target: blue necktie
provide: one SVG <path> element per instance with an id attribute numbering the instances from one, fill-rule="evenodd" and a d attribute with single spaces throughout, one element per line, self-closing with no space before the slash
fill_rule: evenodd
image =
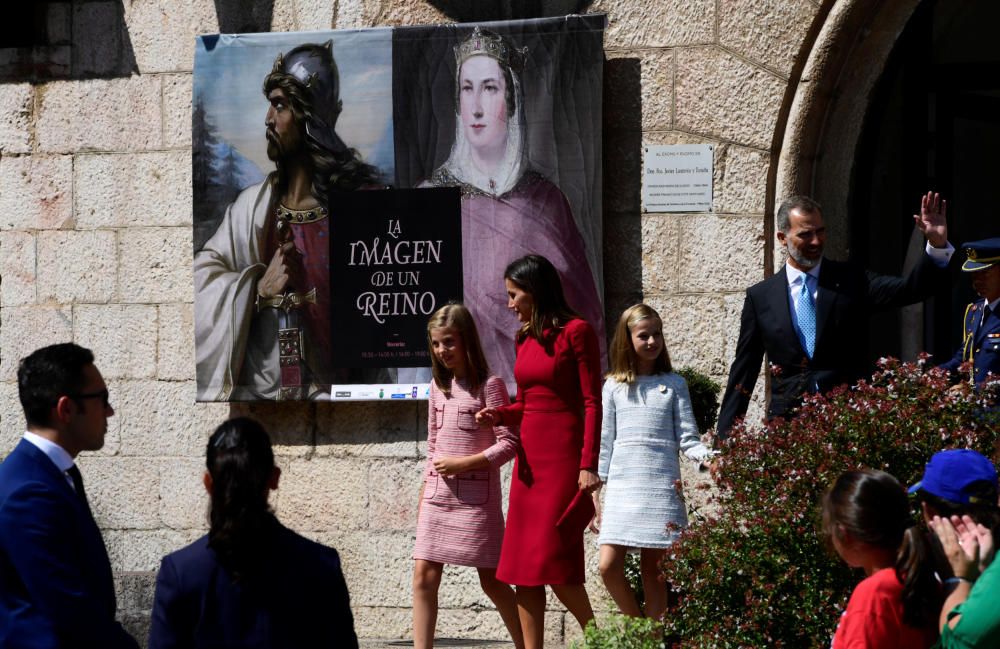
<path id="1" fill-rule="evenodd" d="M 802 278 L 802 286 L 795 303 L 797 322 L 797 332 L 803 347 L 810 359 L 813 357 L 815 349 L 816 327 L 816 309 L 814 299 L 809 286 L 810 275 L 804 274 Z"/>

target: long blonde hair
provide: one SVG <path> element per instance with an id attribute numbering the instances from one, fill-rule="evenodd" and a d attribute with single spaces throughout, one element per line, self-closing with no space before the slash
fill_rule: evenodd
<path id="1" fill-rule="evenodd" d="M 452 371 L 445 367 L 434 353 L 430 331 L 440 328 L 451 328 L 461 337 L 465 350 L 465 361 L 466 377 L 471 392 L 476 392 L 489 376 L 490 370 L 484 355 L 475 322 L 471 314 L 463 304 L 451 303 L 440 308 L 431 315 L 427 325 L 427 337 L 431 358 L 433 379 L 438 388 L 446 395 L 450 394 Z"/>
<path id="2" fill-rule="evenodd" d="M 662 319 L 653 308 L 645 304 L 636 304 L 625 310 L 620 317 L 616 326 L 609 353 L 610 361 L 610 370 L 607 376 L 620 382 L 632 384 L 638 375 L 639 360 L 631 339 L 631 329 L 643 320 L 654 319 L 659 323 L 661 332 L 663 328 Z M 661 350 L 654 363 L 654 373 L 667 373 L 672 371 L 672 365 L 666 344 L 665 339 Z"/>

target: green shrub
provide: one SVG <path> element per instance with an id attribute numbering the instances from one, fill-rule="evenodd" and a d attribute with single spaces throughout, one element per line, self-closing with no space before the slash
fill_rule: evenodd
<path id="1" fill-rule="evenodd" d="M 944 448 L 973 448 L 991 457 L 998 437 L 998 414 L 986 414 L 985 394 L 949 390 L 948 378 L 940 371 L 924 371 L 923 363 L 904 364 L 883 359 L 875 376 L 851 389 L 839 388 L 825 395 L 809 397 L 794 419 L 776 419 L 761 428 L 738 426 L 720 459 L 718 514 L 707 520 L 695 519 L 668 552 L 663 562 L 664 576 L 682 595 L 665 615 L 666 634 L 680 637 L 684 648 L 791 647 L 827 648 L 848 595 L 863 575 L 853 571 L 823 548 L 817 533 L 817 504 L 822 494 L 842 471 L 866 467 L 888 471 L 906 485 L 917 482 L 930 455 Z"/>
<path id="2" fill-rule="evenodd" d="M 593 619 L 584 630 L 584 638 L 582 643 L 574 643 L 570 646 L 574 649 L 666 649 L 663 637 L 663 625 L 658 621 L 646 618 L 635 618 L 619 615 L 613 615 L 602 621 L 599 627 Z"/>
<path id="3" fill-rule="evenodd" d="M 719 397 L 721 386 L 706 375 L 690 367 L 683 367 L 675 372 L 687 381 L 692 403 L 692 407 L 698 427 L 699 432 L 703 434 L 715 428 L 719 406 Z"/>

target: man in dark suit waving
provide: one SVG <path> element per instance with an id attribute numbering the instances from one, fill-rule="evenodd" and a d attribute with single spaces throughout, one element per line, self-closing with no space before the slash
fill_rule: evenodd
<path id="1" fill-rule="evenodd" d="M 15 649 L 50 649 L 65 648 L 138 649 L 138 644 L 115 619 L 116 601 L 112 573 L 104 542 L 87 503 L 82 477 L 74 461 L 80 451 L 102 448 L 109 418 L 113 413 L 107 388 L 90 351 L 69 342 L 39 349 L 21 361 L 18 372 L 19 397 L 26 416 L 28 432 L 0 466 L 0 647 Z"/>
<path id="2" fill-rule="evenodd" d="M 825 226 L 820 205 L 806 196 L 795 196 L 783 202 L 777 214 L 777 240 L 788 251 L 787 263 L 777 274 L 747 289 L 736 352 L 720 411 L 717 433 L 721 441 L 727 438 L 735 419 L 745 416 L 765 352 L 773 371 L 768 417 L 781 416 L 797 406 L 804 393 L 823 392 L 843 383 L 852 383 L 871 371 L 856 340 L 868 316 L 876 310 L 912 304 L 928 297 L 947 280 L 947 265 L 955 249 L 947 242 L 946 205 L 939 195 L 930 192 L 921 198 L 920 215 L 914 215 L 915 224 L 927 238 L 926 253 L 905 278 L 876 275 L 857 266 L 824 258 Z"/>

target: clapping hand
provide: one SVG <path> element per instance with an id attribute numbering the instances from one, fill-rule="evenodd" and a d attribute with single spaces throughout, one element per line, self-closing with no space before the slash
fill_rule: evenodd
<path id="1" fill-rule="evenodd" d="M 950 518 L 934 516 L 930 525 L 940 541 L 946 557 L 956 577 L 974 581 L 991 560 L 994 549 L 992 535 L 988 529 L 974 522 L 969 515 L 960 518 L 956 515 Z"/>

